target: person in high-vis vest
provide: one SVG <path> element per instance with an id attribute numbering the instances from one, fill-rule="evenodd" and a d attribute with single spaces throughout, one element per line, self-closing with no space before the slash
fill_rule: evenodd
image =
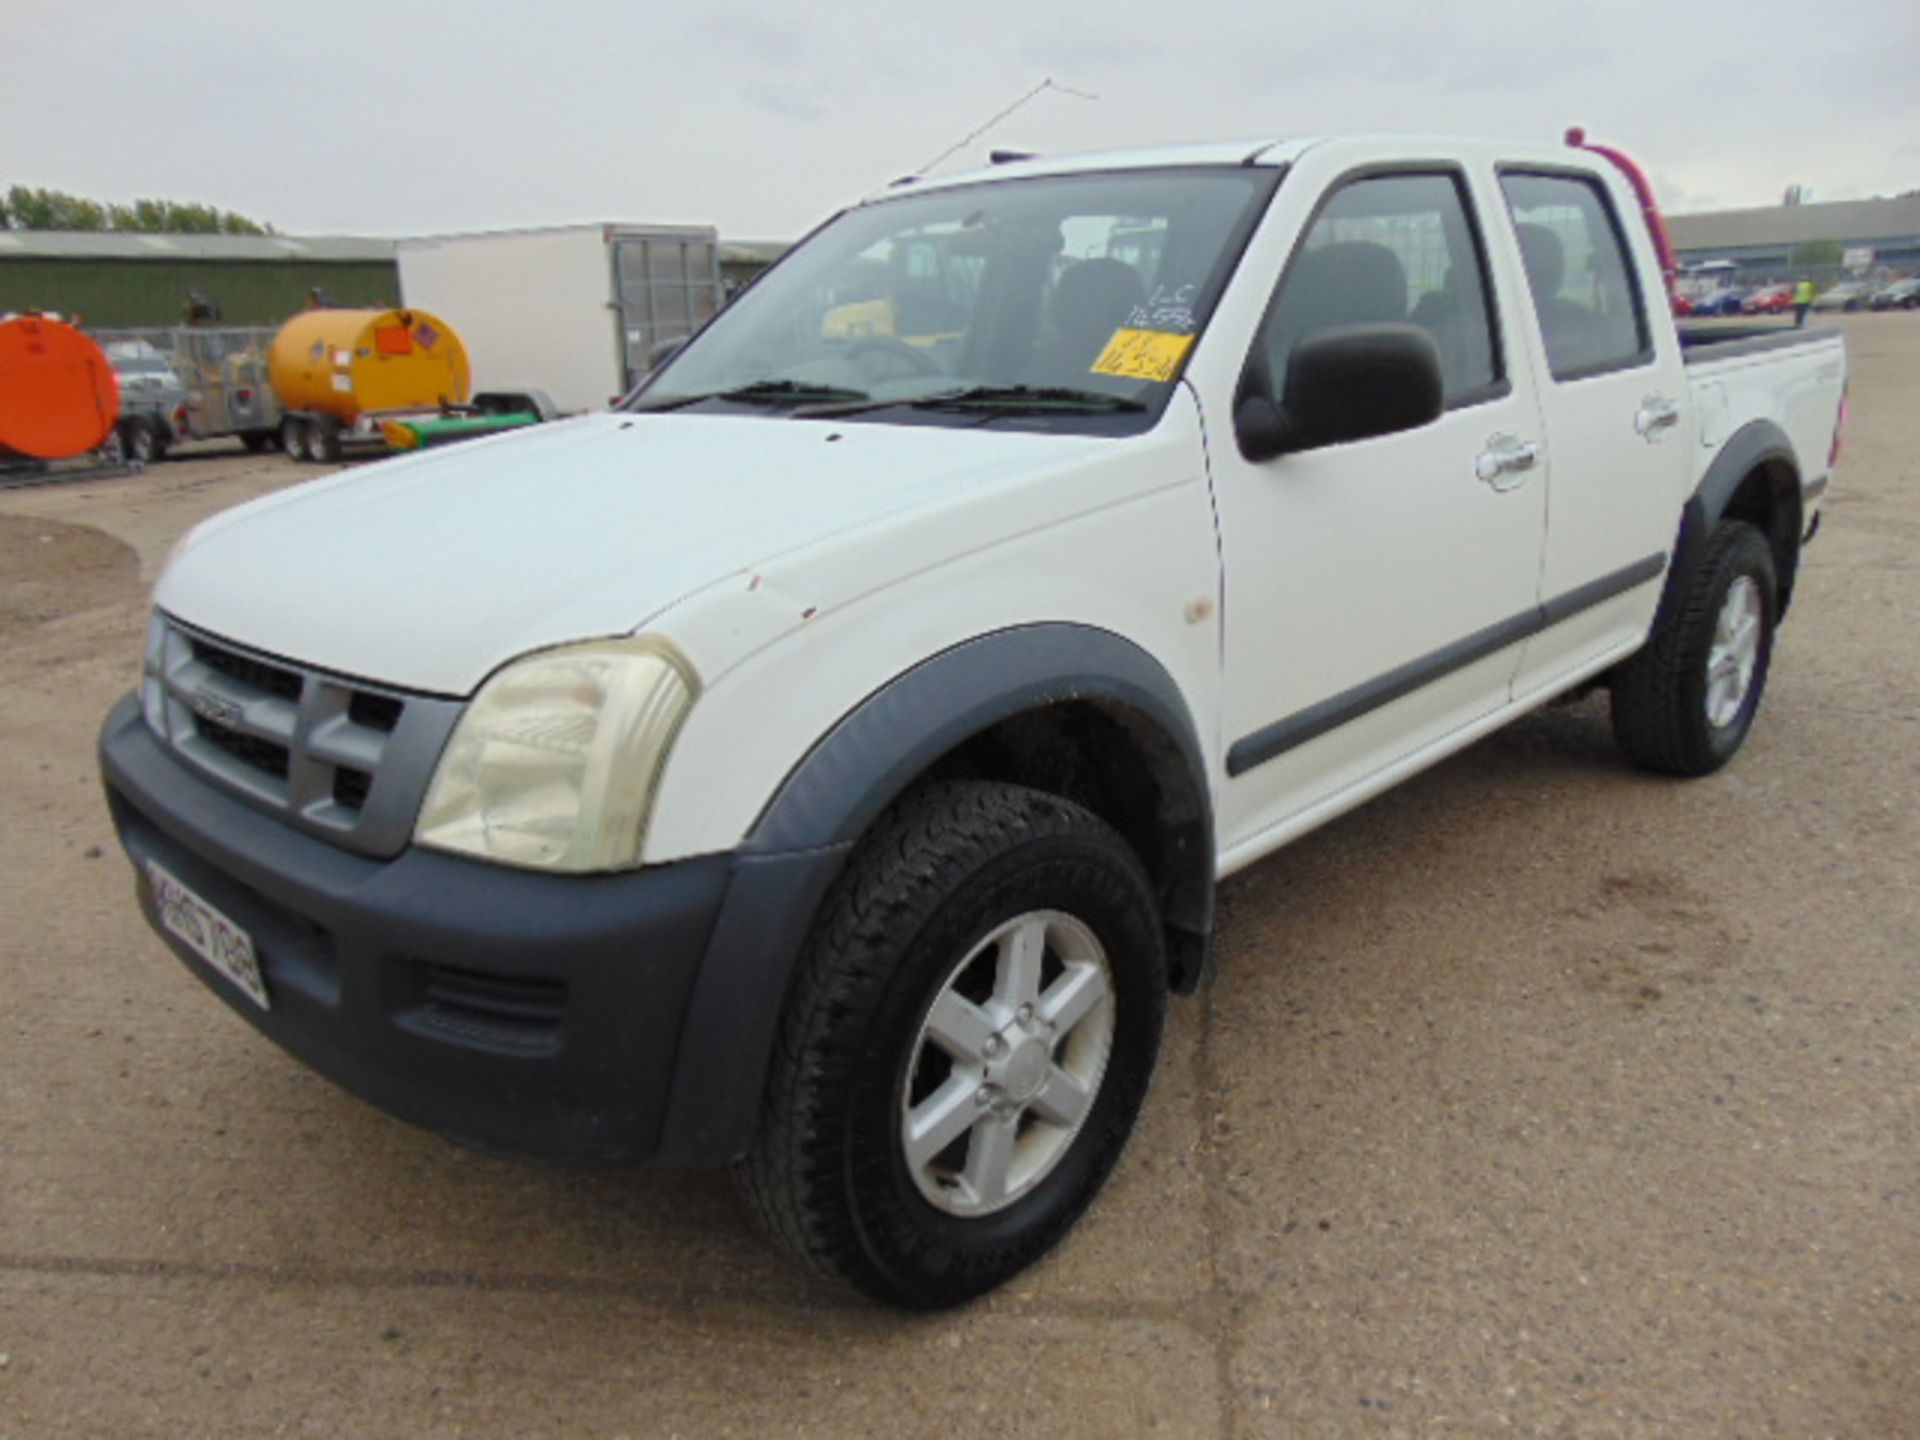
<path id="1" fill-rule="evenodd" d="M 1814 286 L 1810 279 L 1803 277 L 1795 287 L 1793 298 L 1796 328 L 1803 327 L 1814 296 Z"/>

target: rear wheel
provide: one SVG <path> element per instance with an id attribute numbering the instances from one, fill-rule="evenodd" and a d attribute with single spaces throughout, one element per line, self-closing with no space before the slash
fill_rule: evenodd
<path id="1" fill-rule="evenodd" d="M 297 462 L 309 460 L 307 423 L 301 416 L 289 415 L 283 418 L 280 427 L 280 447 L 288 457 Z"/>
<path id="2" fill-rule="evenodd" d="M 782 1020 L 759 1141 L 736 1175 L 763 1230 L 810 1265 L 888 1303 L 923 1309 L 959 1304 L 1001 1284 L 1055 1246 L 1102 1187 L 1138 1114 L 1155 1063 L 1164 1011 L 1165 973 L 1153 889 L 1121 836 L 1088 811 L 1052 795 L 1009 785 L 969 782 L 933 786 L 895 807 L 863 844 L 817 918 Z"/>
<path id="3" fill-rule="evenodd" d="M 1689 777 L 1712 773 L 1733 757 L 1751 729 L 1764 693 L 1777 617 L 1777 584 L 1771 547 L 1754 525 L 1734 520 L 1717 525 L 1690 571 L 1676 577 L 1668 610 L 1661 616 L 1646 646 L 1617 670 L 1612 687 L 1612 720 L 1617 742 L 1636 763 L 1655 771 Z"/>

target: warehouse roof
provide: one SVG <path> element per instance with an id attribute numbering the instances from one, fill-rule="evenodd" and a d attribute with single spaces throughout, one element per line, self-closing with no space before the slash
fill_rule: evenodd
<path id="1" fill-rule="evenodd" d="M 1797 244 L 1819 240 L 1864 241 L 1920 237 L 1920 194 L 1896 198 L 1752 208 L 1666 217 L 1674 247 L 1687 251 L 1768 244 Z"/>
<path id="2" fill-rule="evenodd" d="M 394 241 L 386 239 L 338 236 L 311 237 L 37 231 L 0 231 L 0 258 L 21 257 L 88 259 L 155 259 L 233 261 L 391 262 L 394 257 Z"/>

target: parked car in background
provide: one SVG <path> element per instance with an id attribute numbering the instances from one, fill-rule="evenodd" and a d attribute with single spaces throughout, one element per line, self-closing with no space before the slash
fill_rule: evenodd
<path id="1" fill-rule="evenodd" d="M 1818 295 L 1811 306 L 1816 311 L 1854 311 L 1864 308 L 1871 293 L 1871 287 L 1867 282 L 1847 281 L 1835 285 Z"/>
<path id="2" fill-rule="evenodd" d="M 1780 314 L 1792 310 L 1794 288 L 1791 284 L 1765 286 L 1752 292 L 1740 305 L 1740 314 Z"/>
<path id="3" fill-rule="evenodd" d="M 1920 278 L 1907 278 L 1892 282 L 1873 292 L 1869 301 L 1870 309 L 1877 311 L 1899 308 L 1904 309 L 1920 308 Z"/>
<path id="4" fill-rule="evenodd" d="M 143 339 L 110 340 L 103 348 L 120 381 L 121 415 L 115 434 L 125 458 L 144 464 L 163 459 L 168 449 L 186 435 L 186 389 L 164 352 Z"/>
<path id="5" fill-rule="evenodd" d="M 1736 316 L 1742 313 L 1742 303 L 1754 292 L 1748 287 L 1736 286 L 1698 297 L 1693 301 L 1692 314 L 1697 317 Z"/>

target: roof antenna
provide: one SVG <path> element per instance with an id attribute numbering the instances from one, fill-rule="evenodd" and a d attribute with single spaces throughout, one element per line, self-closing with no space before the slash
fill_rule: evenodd
<path id="1" fill-rule="evenodd" d="M 919 167 L 915 175 L 924 175 L 1043 93 L 1050 90 L 1075 98 L 1096 102 L 1100 99 L 1099 95 L 1062 85 L 1048 76 L 1024 93 L 981 125 Z M 1030 158 L 1024 154 L 1020 158 Z"/>

